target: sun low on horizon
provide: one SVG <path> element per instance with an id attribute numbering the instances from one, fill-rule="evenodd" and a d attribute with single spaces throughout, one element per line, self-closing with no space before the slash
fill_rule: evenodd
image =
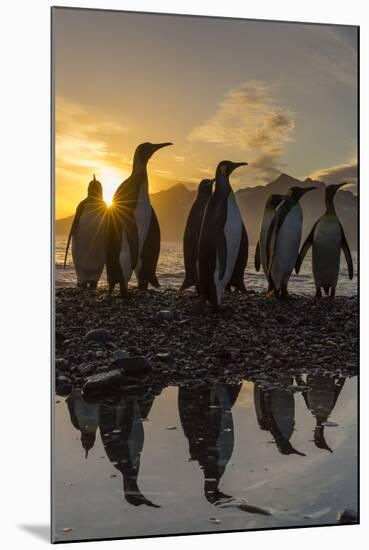
<path id="1" fill-rule="evenodd" d="M 102 183 L 103 187 L 103 198 L 109 207 L 112 203 L 114 194 L 119 185 L 128 177 L 128 173 L 121 173 L 117 170 L 113 168 L 109 167 L 102 167 L 96 171 L 96 178 Z"/>

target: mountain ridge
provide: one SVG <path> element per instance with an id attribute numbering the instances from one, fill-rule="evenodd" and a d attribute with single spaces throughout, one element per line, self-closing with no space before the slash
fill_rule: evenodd
<path id="1" fill-rule="evenodd" d="M 287 174 L 283 173 L 268 184 L 238 189 L 235 194 L 249 236 L 250 244 L 255 245 L 258 239 L 259 229 L 266 201 L 269 195 L 275 193 L 285 194 L 291 186 L 295 185 L 303 187 L 316 186 L 316 190 L 303 196 L 300 202 L 304 212 L 303 238 L 307 235 L 314 223 L 325 211 L 324 197 L 325 183 L 308 178 L 300 180 Z M 190 208 L 198 191 L 189 188 L 181 181 L 169 188 L 150 195 L 151 201 L 159 221 L 163 241 L 182 241 L 185 225 Z M 357 197 L 350 191 L 342 189 L 337 193 L 335 201 L 336 209 L 338 215 L 344 228 L 347 239 L 352 250 L 357 248 Z M 74 216 L 69 216 L 56 220 L 55 229 L 57 236 L 68 235 Z"/>

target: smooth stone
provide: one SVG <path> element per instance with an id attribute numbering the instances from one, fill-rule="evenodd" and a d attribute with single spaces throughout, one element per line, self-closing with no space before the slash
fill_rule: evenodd
<path id="1" fill-rule="evenodd" d="M 112 393 L 120 387 L 123 383 L 124 379 L 122 374 L 119 370 L 115 369 L 110 371 L 95 375 L 88 378 L 82 388 L 83 394 L 90 395 L 98 393 Z"/>
<path id="2" fill-rule="evenodd" d="M 64 358 L 60 358 L 55 360 L 55 368 L 58 370 L 64 370 L 68 368 L 68 360 L 67 362 Z"/>
<path id="3" fill-rule="evenodd" d="M 174 315 L 172 311 L 170 310 L 160 310 L 158 313 L 158 317 L 164 320 L 172 320 L 174 319 Z"/>
<path id="4" fill-rule="evenodd" d="M 99 329 L 95 329 L 91 330 L 87 333 L 85 337 L 86 341 L 101 342 L 107 342 L 113 339 L 113 336 L 111 332 L 106 329 L 101 328 Z"/>
<path id="5" fill-rule="evenodd" d="M 78 368 L 79 373 L 83 376 L 88 376 L 92 375 L 95 371 L 96 370 L 96 366 L 92 363 L 83 363 L 79 365 Z"/>
<path id="6" fill-rule="evenodd" d="M 69 395 L 72 391 L 72 385 L 71 381 L 67 376 L 63 375 L 60 375 L 56 377 L 55 383 L 56 389 L 56 393 L 61 396 L 65 396 Z"/>
<path id="7" fill-rule="evenodd" d="M 160 352 L 156 354 L 155 353 L 154 359 L 163 362 L 168 362 L 172 360 L 172 356 L 171 353 L 167 352 Z"/>
<path id="8" fill-rule="evenodd" d="M 151 372 L 152 368 L 150 364 L 146 358 L 141 356 L 134 357 L 129 357 L 117 359 L 112 363 L 111 367 L 120 371 L 123 371 L 124 374 L 128 376 L 132 376 L 145 374 Z"/>
<path id="9" fill-rule="evenodd" d="M 112 354 L 112 358 L 116 359 L 114 360 L 127 358 L 130 356 L 129 352 L 125 351 L 126 350 L 116 349 Z"/>

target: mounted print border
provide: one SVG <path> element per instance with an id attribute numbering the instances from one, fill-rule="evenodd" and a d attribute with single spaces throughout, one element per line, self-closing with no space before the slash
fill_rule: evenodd
<path id="1" fill-rule="evenodd" d="M 359 523 L 358 392 L 359 152 L 359 27 L 355 26 L 58 7 L 53 7 L 51 36 L 52 220 L 53 355 L 52 360 L 52 539 L 54 543 L 355 524 Z"/>

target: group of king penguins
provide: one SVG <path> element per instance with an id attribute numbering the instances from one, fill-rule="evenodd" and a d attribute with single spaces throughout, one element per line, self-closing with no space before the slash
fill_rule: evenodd
<path id="1" fill-rule="evenodd" d="M 77 207 L 67 243 L 64 265 L 66 265 L 69 246 L 72 240 L 72 254 L 78 286 L 95 289 L 105 265 L 110 296 L 118 283 L 122 297 L 127 297 L 129 282 L 134 271 L 139 289 L 146 290 L 148 286 L 159 287 L 156 270 L 160 252 L 160 226 L 150 201 L 147 165 L 153 154 L 162 148 L 172 145 L 168 142 L 156 144 L 146 142 L 136 147 L 131 174 L 117 189 L 110 207 L 104 202 L 102 185 L 94 176 L 88 187 L 88 196 Z M 209 302 L 215 310 L 221 305 L 224 292 L 233 289 L 245 293 L 244 275 L 248 258 L 248 237 L 238 204 L 230 183 L 232 172 L 248 163 L 225 160 L 218 164 L 214 178 L 202 180 L 199 185 L 197 196 L 188 215 L 183 241 L 185 277 L 181 290 L 194 286 L 203 302 Z M 321 298 L 323 289 L 326 295 L 334 298 L 339 272 L 341 248 L 345 254 L 350 280 L 353 276 L 353 265 L 350 250 L 341 224 L 334 207 L 334 195 L 345 183 L 328 185 L 325 190 L 326 213 L 317 220 L 300 250 L 303 219 L 303 212 L 299 202 L 303 194 L 314 191 L 315 187 L 291 187 L 285 195 L 271 194 L 266 203 L 255 255 L 255 267 L 258 272 L 262 266 L 268 285 L 267 295 L 282 299 L 288 296 L 287 286 L 293 269 L 298 273 L 308 250 L 312 246 L 312 268 L 316 289 L 316 297 Z"/>

